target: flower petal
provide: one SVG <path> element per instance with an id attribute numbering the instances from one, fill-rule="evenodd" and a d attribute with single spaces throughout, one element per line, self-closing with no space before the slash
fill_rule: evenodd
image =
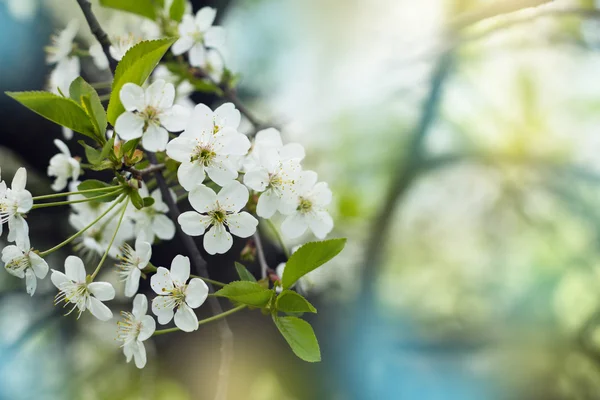
<path id="1" fill-rule="evenodd" d="M 150 315 L 146 315 L 141 318 L 141 329 L 137 339 L 140 341 L 146 340 L 152 336 L 156 329 L 156 322 Z"/>
<path id="2" fill-rule="evenodd" d="M 215 224 L 204 236 L 203 242 L 205 250 L 211 255 L 218 254 L 223 254 L 227 252 L 231 247 L 233 242 L 231 234 L 225 230 L 225 227 L 221 224 Z"/>
<path id="3" fill-rule="evenodd" d="M 207 56 L 206 49 L 202 43 L 197 43 L 192 46 L 189 52 L 189 62 L 191 66 L 196 67 L 201 67 L 205 64 Z"/>
<path id="4" fill-rule="evenodd" d="M 170 297 L 171 296 L 158 296 L 153 299 L 152 304 L 152 311 L 157 317 L 159 323 L 164 325 L 170 322 L 173 317 L 173 307 L 174 303 Z"/>
<path id="5" fill-rule="evenodd" d="M 217 199 L 220 205 L 227 211 L 237 212 L 243 208 L 247 204 L 249 196 L 248 189 L 244 185 L 237 181 L 233 181 L 222 188 L 218 194 Z"/>
<path id="6" fill-rule="evenodd" d="M 305 232 L 308 227 L 308 223 L 304 215 L 296 212 L 287 217 L 283 222 L 281 226 L 282 233 L 286 236 L 290 238 L 296 238 L 300 236 Z"/>
<path id="7" fill-rule="evenodd" d="M 133 83 L 125 83 L 121 89 L 119 93 L 119 97 L 126 111 L 142 111 L 146 106 L 144 89 L 141 87 Z"/>
<path id="8" fill-rule="evenodd" d="M 146 241 L 140 240 L 136 240 L 135 247 L 135 252 L 140 261 L 137 267 L 142 269 L 145 268 L 150 260 L 152 253 L 152 248 L 150 244 Z"/>
<path id="9" fill-rule="evenodd" d="M 186 304 L 182 304 L 176 311 L 174 320 L 176 326 L 185 332 L 190 332 L 194 331 L 198 329 L 198 320 L 193 310 Z"/>
<path id="10" fill-rule="evenodd" d="M 186 36 L 182 35 L 173 45 L 171 49 L 173 54 L 176 55 L 180 55 L 186 52 L 191 49 L 194 45 L 194 41 L 190 36 Z"/>
<path id="11" fill-rule="evenodd" d="M 27 172 L 25 168 L 21 167 L 16 172 L 13 178 L 11 185 L 11 189 L 14 191 L 20 191 L 25 190 L 27 178 Z"/>
<path id="12" fill-rule="evenodd" d="M 237 178 L 238 174 L 237 170 L 231 166 L 229 162 L 225 161 L 216 161 L 206 168 L 206 172 L 211 179 L 220 186 L 224 186 L 228 184 Z"/>
<path id="13" fill-rule="evenodd" d="M 222 48 L 225 43 L 226 37 L 224 28 L 219 26 L 211 26 L 206 32 L 204 36 L 204 43 L 206 47 L 215 48 Z"/>
<path id="14" fill-rule="evenodd" d="M 33 296 L 35 292 L 37 285 L 37 280 L 34 272 L 31 268 L 27 268 L 25 271 L 26 288 L 26 292 L 31 296 Z"/>
<path id="15" fill-rule="evenodd" d="M 161 123 L 168 131 L 173 132 L 178 132 L 183 131 L 186 127 L 191 114 L 190 110 L 180 105 L 174 105 L 171 109 L 161 113 L 160 118 Z"/>
<path id="16" fill-rule="evenodd" d="M 213 210 L 217 207 L 216 203 L 218 198 L 217 194 L 211 189 L 204 185 L 199 185 L 190 191 L 189 197 L 189 201 L 193 208 L 197 211 L 201 213 L 206 213 Z"/>
<path id="17" fill-rule="evenodd" d="M 135 295 L 138 291 L 139 287 L 139 283 L 141 275 L 141 269 L 135 268 L 131 270 L 131 271 L 125 282 L 125 288 L 124 293 L 126 297 L 131 297 Z"/>
<path id="18" fill-rule="evenodd" d="M 123 112 L 117 119 L 115 125 L 115 130 L 122 139 L 127 141 L 141 137 L 143 134 L 144 120 L 139 114 L 135 114 L 131 112 Z"/>
<path id="19" fill-rule="evenodd" d="M 168 83 L 162 79 L 156 79 L 145 91 L 145 99 L 146 105 L 154 108 L 160 110 L 168 109 L 172 107 L 175 97 L 175 89 L 173 83 Z"/>
<path id="20" fill-rule="evenodd" d="M 133 302 L 132 314 L 138 319 L 146 315 L 148 307 L 148 303 L 147 298 L 144 294 L 137 294 L 134 299 Z"/>
<path id="21" fill-rule="evenodd" d="M 256 232 L 256 228 L 258 224 L 258 220 L 248 213 L 246 212 L 242 212 L 238 214 L 234 214 L 227 216 L 227 222 L 229 230 L 232 234 L 242 238 L 246 238 L 252 235 Z"/>
<path id="22" fill-rule="evenodd" d="M 186 137 L 179 137 L 174 139 L 169 142 L 166 148 L 167 155 L 171 158 L 179 162 L 190 162 L 193 151 L 196 145 L 196 141 L 192 138 Z"/>
<path id="23" fill-rule="evenodd" d="M 264 218 L 271 218 L 275 213 L 279 207 L 281 201 L 279 197 L 276 195 L 272 189 L 268 189 L 263 193 L 259 197 L 256 210 L 258 216 Z"/>
<path id="24" fill-rule="evenodd" d="M 192 278 L 189 283 L 186 292 L 186 303 L 192 308 L 196 308 L 200 306 L 204 303 L 208 296 L 209 291 L 208 287 L 204 281 L 198 278 Z"/>
<path id="25" fill-rule="evenodd" d="M 255 147 L 273 147 L 277 149 L 283 147 L 283 145 L 280 133 L 277 129 L 273 128 L 269 128 L 260 131 L 256 133 L 255 140 Z"/>
<path id="26" fill-rule="evenodd" d="M 250 188 L 256 191 L 261 192 L 265 190 L 269 182 L 269 176 L 268 171 L 264 168 L 256 168 L 247 172 L 244 176 L 244 184 Z"/>
<path id="27" fill-rule="evenodd" d="M 163 214 L 155 215 L 152 221 L 152 229 L 158 238 L 162 240 L 170 240 L 174 237 L 176 229 L 174 223 L 170 218 Z"/>
<path id="28" fill-rule="evenodd" d="M 173 290 L 174 286 L 173 287 L 173 282 L 171 278 L 169 270 L 163 267 L 158 267 L 157 271 L 151 278 L 150 283 L 152 288 L 157 294 L 161 295 L 169 291 Z"/>
<path id="29" fill-rule="evenodd" d="M 165 150 L 169 139 L 168 133 L 166 129 L 161 126 L 158 126 L 153 124 L 149 124 L 146 131 L 143 136 L 142 140 L 142 144 L 145 150 L 153 152 L 161 151 Z"/>
<path id="30" fill-rule="evenodd" d="M 183 162 L 179 167 L 177 173 L 178 178 L 179 182 L 185 190 L 189 191 L 193 190 L 196 186 L 201 185 L 205 177 L 205 170 L 202 165 L 197 163 Z"/>
<path id="31" fill-rule="evenodd" d="M 240 111 L 236 109 L 235 105 L 232 103 L 225 103 L 220 106 L 214 111 L 214 115 L 216 123 L 221 127 L 230 127 L 237 130 L 240 124 L 241 120 L 241 116 Z"/>
<path id="32" fill-rule="evenodd" d="M 36 276 L 40 279 L 44 279 L 48 272 L 49 268 L 47 262 L 37 254 L 33 252 L 30 252 L 29 255 L 31 266 Z"/>
<path id="33" fill-rule="evenodd" d="M 52 269 L 51 279 L 52 283 L 59 289 L 61 289 L 61 286 L 66 283 L 70 283 L 71 281 L 65 274 L 59 271 L 53 270 Z"/>
<path id="34" fill-rule="evenodd" d="M 176 286 L 182 286 L 186 283 L 189 278 L 190 274 L 190 261 L 188 257 L 180 255 L 177 255 L 173 260 L 171 264 L 171 268 L 170 272 L 171 274 L 171 278 Z"/>
<path id="35" fill-rule="evenodd" d="M 332 193 L 328 186 L 328 184 L 324 182 L 318 182 L 312 190 L 312 195 L 316 204 L 322 207 L 326 206 L 331 203 L 332 199 Z"/>
<path id="36" fill-rule="evenodd" d="M 198 30 L 202 32 L 206 31 L 213 23 L 216 16 L 216 9 L 209 7 L 203 7 L 196 13 L 195 20 L 195 24 Z"/>
<path id="37" fill-rule="evenodd" d="M 190 236 L 196 236 L 203 235 L 206 230 L 210 224 L 210 217 L 201 215 L 201 214 L 195 212 L 189 211 L 181 214 L 178 218 L 178 222 L 181 226 L 183 232 Z"/>
<path id="38" fill-rule="evenodd" d="M 329 233 L 333 228 L 334 224 L 332 219 L 329 213 L 325 211 L 318 211 L 308 214 L 306 217 L 310 228 L 317 238 L 324 239 Z"/>
<path id="39" fill-rule="evenodd" d="M 147 361 L 147 357 L 145 348 L 144 344 L 140 341 L 135 341 L 133 347 L 133 352 L 134 362 L 137 368 L 141 369 L 146 365 Z"/>
<path id="40" fill-rule="evenodd" d="M 110 283 L 106 282 L 93 282 L 88 285 L 89 290 L 98 300 L 105 301 L 114 299 L 115 295 L 115 289 Z"/>
<path id="41" fill-rule="evenodd" d="M 89 308 L 91 313 L 97 318 L 102 321 L 106 321 L 110 320 L 113 316 L 112 311 L 104 304 L 100 300 L 95 297 L 89 297 Z"/>
<path id="42" fill-rule="evenodd" d="M 86 277 L 86 273 L 83 261 L 79 257 L 73 256 L 68 256 L 65 261 L 65 273 L 68 278 L 72 281 L 76 282 L 81 283 L 85 282 Z"/>
<path id="43" fill-rule="evenodd" d="M 318 176 L 316 172 L 306 170 L 301 173 L 299 178 L 297 181 L 297 190 L 300 195 L 304 194 L 312 189 L 317 182 Z"/>
<path id="44" fill-rule="evenodd" d="M 195 107 L 188 121 L 188 124 L 183 135 L 186 137 L 190 137 L 201 140 L 203 143 L 213 135 L 214 124 L 213 113 L 211 109 L 204 104 L 197 104 Z"/>

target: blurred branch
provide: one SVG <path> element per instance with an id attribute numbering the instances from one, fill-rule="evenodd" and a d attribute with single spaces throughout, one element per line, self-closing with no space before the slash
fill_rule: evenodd
<path id="1" fill-rule="evenodd" d="M 92 10 L 92 6 L 89 0 L 77 0 L 77 4 L 78 3 L 83 13 L 92 33 L 101 45 L 102 49 L 108 60 L 111 72 L 114 74 L 117 66 L 117 62 L 111 55 L 109 50 L 111 46 L 111 42 L 109 38 L 107 33 L 103 30 L 99 22 L 94 14 Z"/>
<path id="2" fill-rule="evenodd" d="M 476 9 L 462 14 L 455 18 L 449 25 L 450 30 L 454 32 L 469 26 L 480 22 L 484 20 L 519 11 L 528 8 L 538 7 L 538 6 L 553 2 L 553 0 L 501 0 L 491 4 L 487 4 Z"/>
<path id="3" fill-rule="evenodd" d="M 261 279 L 263 279 L 267 277 L 267 273 L 269 268 L 266 261 L 264 250 L 258 229 L 254 235 L 253 235 L 257 250 L 259 263 L 261 268 Z"/>

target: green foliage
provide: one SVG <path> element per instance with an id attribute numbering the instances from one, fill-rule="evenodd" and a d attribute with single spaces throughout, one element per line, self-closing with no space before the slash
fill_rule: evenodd
<path id="1" fill-rule="evenodd" d="M 268 304 L 274 294 L 274 291 L 266 288 L 255 282 L 245 281 L 235 281 L 228 284 L 214 294 L 217 296 L 225 297 L 236 303 L 244 304 L 255 307 L 263 307 Z"/>
<path id="2" fill-rule="evenodd" d="M 81 106 L 87 114 L 94 125 L 98 138 L 101 144 L 105 142 L 105 135 L 107 125 L 106 112 L 95 89 L 91 86 L 82 78 L 78 76 L 71 84 L 69 88 L 70 97 Z"/>
<path id="3" fill-rule="evenodd" d="M 103 160 L 101 155 L 101 151 L 96 149 L 93 147 L 89 145 L 82 140 L 78 141 L 78 143 L 85 148 L 84 149 L 88 163 L 95 165 L 99 164 Z"/>
<path id="4" fill-rule="evenodd" d="M 290 288 L 298 279 L 322 265 L 334 257 L 341 252 L 345 245 L 347 239 L 343 238 L 341 239 L 334 239 L 318 242 L 311 242 L 304 245 L 294 252 L 286 264 L 282 279 L 282 284 L 284 289 Z"/>
<path id="5" fill-rule="evenodd" d="M 153 197 L 149 196 L 143 198 L 143 207 L 148 207 L 152 206 L 155 202 L 155 200 Z"/>
<path id="6" fill-rule="evenodd" d="M 6 92 L 6 94 L 34 112 L 51 121 L 98 141 L 96 127 L 84 109 L 76 102 L 69 98 L 59 96 L 49 92 L 39 91 L 33 91 L 29 92 Z"/>
<path id="7" fill-rule="evenodd" d="M 150 75 L 162 58 L 166 52 L 174 42 L 176 38 L 169 38 L 165 39 L 146 41 L 141 42 L 129 50 L 122 59 L 117 66 L 113 82 L 112 90 L 107 113 L 109 122 L 114 125 L 117 118 L 124 110 L 119 94 L 121 89 L 125 83 L 133 83 L 138 85 L 142 85 Z"/>
<path id="8" fill-rule="evenodd" d="M 105 191 L 97 191 L 90 193 L 83 193 L 82 195 L 87 198 L 96 197 L 106 193 L 109 193 L 116 190 L 114 187 L 102 181 L 91 179 L 82 182 L 78 185 L 77 190 L 81 191 L 93 189 L 99 189 L 105 187 L 108 189 Z M 117 193 L 112 196 L 108 196 L 104 198 L 95 200 L 101 202 L 108 202 L 113 201 L 121 193 Z"/>
<path id="9" fill-rule="evenodd" d="M 144 200 L 140 195 L 138 190 L 132 189 L 129 194 L 130 199 L 135 208 L 139 210 L 140 209 L 144 208 Z"/>
<path id="10" fill-rule="evenodd" d="M 242 281 L 256 282 L 257 281 L 255 277 L 249 272 L 245 266 L 240 263 L 236 262 L 235 263 L 235 267 L 237 272 L 239 276 Z"/>
<path id="11" fill-rule="evenodd" d="M 173 4 L 172 2 L 169 12 L 169 15 L 172 20 L 179 22 L 181 21 L 184 15 L 186 6 L 186 0 L 173 0 Z"/>
<path id="12" fill-rule="evenodd" d="M 302 296 L 296 292 L 289 290 L 284 290 L 277 296 L 276 303 L 276 307 L 277 311 L 288 313 L 302 313 L 307 312 L 316 313 L 317 311 L 313 305 L 307 300 Z"/>
<path id="13" fill-rule="evenodd" d="M 273 319 L 280 332 L 297 356 L 303 360 L 309 362 L 317 362 L 321 361 L 320 348 L 312 327 L 309 323 L 299 318 L 291 316 L 283 317 L 279 317 L 273 314 Z"/>
<path id="14" fill-rule="evenodd" d="M 155 6 L 155 1 L 151 0 L 100 0 L 100 4 L 105 7 L 107 7 L 125 11 L 139 15 L 150 19 L 154 21 L 157 18 Z"/>

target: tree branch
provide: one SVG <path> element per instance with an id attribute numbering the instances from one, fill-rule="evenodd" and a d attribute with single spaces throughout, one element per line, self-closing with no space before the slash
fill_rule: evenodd
<path id="1" fill-rule="evenodd" d="M 94 14 L 92 10 L 92 6 L 89 0 L 77 0 L 77 4 L 78 3 L 83 13 L 92 33 L 102 46 L 103 51 L 106 56 L 108 60 L 110 69 L 114 76 L 114 74 L 118 62 L 112 57 L 109 50 L 111 46 L 111 42 L 108 35 L 102 28 L 99 22 Z"/>
<path id="2" fill-rule="evenodd" d="M 256 245 L 258 256 L 259 264 L 261 268 L 261 278 L 264 278 L 263 279 L 267 277 L 268 269 L 269 269 L 268 265 L 266 261 L 264 250 L 260 236 L 260 235 L 257 229 L 254 235 L 254 240 Z"/>

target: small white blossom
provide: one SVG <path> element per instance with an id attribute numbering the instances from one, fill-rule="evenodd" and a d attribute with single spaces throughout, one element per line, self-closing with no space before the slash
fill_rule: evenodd
<path id="1" fill-rule="evenodd" d="M 80 76 L 80 62 L 78 57 L 72 57 L 59 61 L 50 74 L 48 85 L 48 89 L 52 92 L 59 95 L 62 93 L 67 97 L 69 93 L 69 88 L 71 84 L 76 78 Z"/>
<path id="2" fill-rule="evenodd" d="M 116 60 L 116 61 L 120 61 L 129 50 L 137 44 L 143 41 L 144 39 L 143 37 L 134 35 L 130 33 L 122 36 L 113 37 L 111 41 L 112 44 L 109 48 L 109 52 L 112 58 Z"/>
<path id="3" fill-rule="evenodd" d="M 99 70 L 105 70 L 109 68 L 109 61 L 100 43 L 96 42 L 89 47 L 89 53 L 94 63 Z"/>
<path id="4" fill-rule="evenodd" d="M 216 183 L 222 186 L 235 179 L 238 175 L 235 156 L 242 156 L 246 154 L 250 146 L 248 138 L 237 131 L 240 121 L 240 114 L 233 104 L 227 103 L 219 107 L 214 112 L 204 104 L 196 105 L 185 131 L 177 138 L 170 141 L 167 147 L 168 156 L 181 163 L 177 172 L 179 181 L 183 188 L 189 191 L 202 183 L 206 174 Z"/>
<path id="5" fill-rule="evenodd" d="M 219 51 L 215 49 L 208 49 L 206 52 L 206 56 L 204 62 L 199 66 L 209 75 L 211 79 L 218 83 L 221 82 L 222 77 L 225 66 L 221 55 Z"/>
<path id="6" fill-rule="evenodd" d="M 166 148 L 168 140 L 168 131 L 175 132 L 184 130 L 190 111 L 179 105 L 173 105 L 175 97 L 175 90 L 173 85 L 162 80 L 157 80 L 145 90 L 141 87 L 132 83 L 125 83 L 120 92 L 120 98 L 126 111 L 116 119 L 115 130 L 122 139 L 130 140 L 142 137 L 142 145 L 148 151 L 161 151 Z"/>
<path id="7" fill-rule="evenodd" d="M 194 86 L 187 80 L 183 80 L 178 76 L 172 73 L 166 66 L 162 64 L 157 66 L 152 75 L 153 81 L 161 79 L 176 86 L 176 94 L 174 103 L 182 106 L 191 110 L 195 107 L 195 103 L 189 98 L 195 91 Z"/>
<path id="8" fill-rule="evenodd" d="M 52 283 L 59 289 L 59 293 L 56 295 L 55 304 L 65 301 L 65 308 L 69 303 L 73 305 L 71 310 L 65 315 L 68 315 L 76 309 L 79 309 L 78 319 L 83 312 L 89 309 L 92 314 L 101 321 L 106 321 L 112 318 L 112 311 L 102 302 L 112 300 L 115 296 L 115 291 L 112 285 L 106 282 L 96 282 L 88 283 L 86 279 L 86 273 L 82 259 L 75 256 L 69 256 L 65 261 L 65 273 L 56 270 L 52 270 L 51 279 Z"/>
<path id="9" fill-rule="evenodd" d="M 216 15 L 216 10 L 209 7 L 204 7 L 197 12 L 195 17 L 191 15 L 184 15 L 183 19 L 178 28 L 179 32 L 179 38 L 172 47 L 172 51 L 174 55 L 181 55 L 189 50 L 189 57 L 190 65 L 197 67 L 202 66 L 206 61 L 207 56 L 206 51 L 206 47 L 222 47 L 224 40 L 224 31 L 222 27 L 216 26 L 212 26 Z"/>
<path id="10" fill-rule="evenodd" d="M 51 37 L 51 45 L 46 48 L 48 53 L 46 60 L 48 64 L 56 64 L 69 58 L 71 53 L 73 50 L 73 43 L 79 28 L 79 22 L 76 20 L 71 20 L 65 29 L 59 32 L 58 34 Z"/>
<path id="11" fill-rule="evenodd" d="M 175 325 L 183 331 L 190 332 L 198 329 L 198 320 L 193 310 L 203 304 L 208 295 L 208 287 L 200 278 L 192 278 L 189 283 L 186 283 L 190 275 L 190 262 L 188 257 L 177 255 L 172 262 L 170 271 L 162 266 L 158 268 L 156 274 L 151 277 L 151 288 L 159 295 L 152 300 L 152 311 L 157 317 L 160 324 L 167 324 L 174 318 Z"/>
<path id="12" fill-rule="evenodd" d="M 156 327 L 155 321 L 150 315 L 146 315 L 148 307 L 148 302 L 146 296 L 142 294 L 137 294 L 134 299 L 132 312 L 120 312 L 124 319 L 118 322 L 119 331 L 118 336 L 118 340 L 123 342 L 122 347 L 128 363 L 133 358 L 137 368 L 142 368 L 146 365 L 147 359 L 145 347 L 143 342 L 151 337 L 155 331 Z"/>
<path id="13" fill-rule="evenodd" d="M 73 134 L 74 134 L 73 130 L 70 129 L 63 126 L 62 129 L 62 133 L 65 140 L 69 140 L 73 138 Z"/>
<path id="14" fill-rule="evenodd" d="M 5 181 L 0 181 L 0 236 L 2 233 L 4 224 L 8 223 L 9 232 L 8 237 L 8 242 L 14 242 L 23 249 L 29 248 L 29 228 L 24 216 L 33 207 L 33 199 L 31 193 L 25 189 L 27 178 L 27 173 L 25 168 L 19 168 L 14 176 L 11 184 L 11 188 L 7 188 Z"/>
<path id="15" fill-rule="evenodd" d="M 64 142 L 63 142 L 55 138 L 54 143 L 62 153 L 54 155 L 50 160 L 50 164 L 47 170 L 48 177 L 56 177 L 56 178 L 51 188 L 55 191 L 62 191 L 67 185 L 68 178 L 72 178 L 75 182 L 77 180 L 81 172 L 80 162 L 72 157 L 69 149 Z"/>
<path id="16" fill-rule="evenodd" d="M 317 238 L 324 239 L 333 228 L 333 221 L 330 215 L 327 211 L 327 207 L 331 202 L 332 198 L 332 194 L 326 182 L 321 182 L 317 183 L 317 174 L 312 171 L 303 171 L 297 181 L 296 190 L 297 197 L 295 202 L 291 204 L 282 203 L 279 210 L 284 214 L 288 214 L 281 227 L 283 234 L 291 238 L 295 238 L 301 236 L 309 227 Z"/>
<path id="17" fill-rule="evenodd" d="M 37 286 L 37 279 L 44 279 L 48 272 L 49 267 L 45 260 L 42 258 L 30 248 L 24 248 L 14 245 L 9 245 L 2 250 L 2 261 L 8 273 L 21 279 L 25 278 L 26 282 L 26 287 L 27 293 L 33 296 Z"/>
<path id="18" fill-rule="evenodd" d="M 183 231 L 190 236 L 204 235 L 203 243 L 206 250 L 209 254 L 225 254 L 231 247 L 233 242 L 232 234 L 242 238 L 247 238 L 255 233 L 259 221 L 247 212 L 240 212 L 247 202 L 249 195 L 248 189 L 238 181 L 233 181 L 221 189 L 217 195 L 212 189 L 202 185 L 190 192 L 189 199 L 192 206 L 197 212 L 191 211 L 182 213 L 178 219 Z"/>
<path id="19" fill-rule="evenodd" d="M 139 191 L 140 196 L 143 198 L 151 196 L 154 200 L 154 204 L 148 207 L 145 207 L 139 210 L 132 206 L 131 210 L 128 215 L 130 219 L 134 222 L 134 231 L 137 236 L 152 244 L 157 236 L 160 240 L 170 240 L 174 237 L 176 230 L 175 224 L 166 214 L 169 210 L 167 205 L 162 198 L 162 194 L 159 189 L 156 189 L 149 194 L 146 186 L 143 184 Z M 175 193 L 170 189 L 170 194 L 173 199 L 177 199 Z"/>
<path id="20" fill-rule="evenodd" d="M 141 276 L 141 272 L 148 264 L 151 258 L 152 250 L 150 243 L 138 239 L 135 243 L 135 249 L 128 244 L 127 243 L 123 245 L 121 255 L 118 257 L 120 262 L 117 266 L 120 276 L 125 283 L 125 295 L 128 297 L 132 297 L 137 293 L 139 286 L 139 281 Z"/>
<path id="21" fill-rule="evenodd" d="M 292 159 L 296 158 L 301 161 L 305 156 L 304 148 L 300 144 L 294 143 L 290 143 L 284 146 L 282 141 L 280 132 L 274 128 L 269 128 L 258 131 L 255 137 L 251 149 L 243 161 L 243 167 L 244 171 L 249 171 L 255 168 L 261 168 L 261 159 L 260 154 L 263 149 L 273 149 L 277 150 L 283 159 Z"/>

